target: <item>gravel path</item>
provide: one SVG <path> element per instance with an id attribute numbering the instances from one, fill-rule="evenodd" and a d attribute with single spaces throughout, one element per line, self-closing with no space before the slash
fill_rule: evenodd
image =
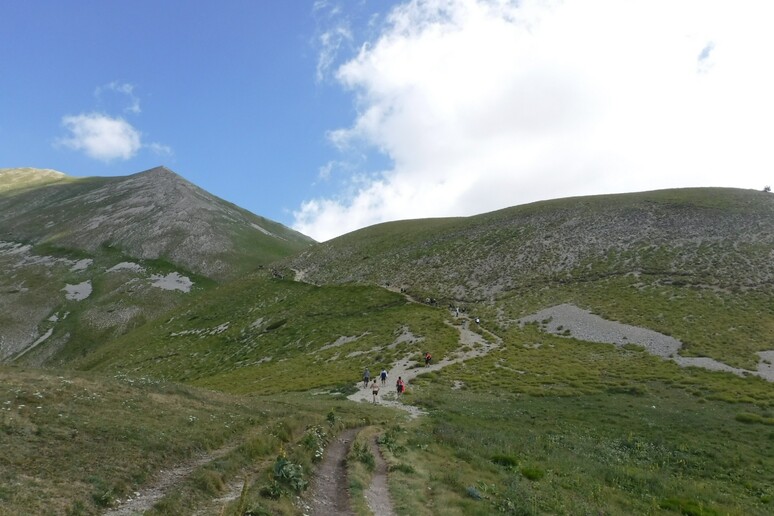
<path id="1" fill-rule="evenodd" d="M 460 348 L 440 361 L 427 367 L 418 366 L 416 352 L 408 355 L 392 366 L 388 372 L 389 376 L 386 385 L 380 387 L 377 403 L 383 406 L 388 406 L 404 410 L 413 418 L 424 415 L 424 411 L 415 406 L 403 404 L 399 399 L 395 389 L 395 383 L 400 376 L 409 388 L 412 380 L 421 374 L 439 370 L 449 365 L 485 355 L 500 345 L 500 339 L 492 334 L 493 339 L 492 343 L 479 334 L 469 329 L 469 320 L 465 319 L 462 325 L 455 325 L 460 334 Z M 372 398 L 371 388 L 363 387 L 362 381 L 355 384 L 359 391 L 347 397 L 352 401 L 372 403 Z"/>
<path id="2" fill-rule="evenodd" d="M 393 507 L 388 488 L 387 480 L 388 480 L 387 474 L 388 470 L 386 462 L 383 457 L 377 443 L 377 438 L 376 436 L 368 442 L 369 448 L 375 459 L 375 468 L 373 473 L 371 485 L 369 486 L 364 495 L 368 506 L 374 515 L 383 516 L 394 516 L 395 512 Z"/>
<path id="3" fill-rule="evenodd" d="M 128 516 L 141 514 L 150 509 L 159 500 L 173 488 L 177 486 L 197 468 L 207 463 L 224 456 L 236 447 L 232 445 L 220 449 L 212 453 L 204 454 L 193 460 L 172 469 L 161 470 L 155 482 L 151 485 L 135 493 L 130 497 L 120 503 L 119 506 L 106 512 L 104 516 Z"/>
<path id="4" fill-rule="evenodd" d="M 346 464 L 345 460 L 352 441 L 360 428 L 345 430 L 330 443 L 326 450 L 321 464 L 315 473 L 310 486 L 308 497 L 305 498 L 304 516 L 311 516 L 353 515 L 350 505 Z"/>
<path id="5" fill-rule="evenodd" d="M 759 352 L 760 361 L 756 372 L 733 367 L 708 357 L 683 357 L 678 354 L 683 344 L 672 337 L 647 329 L 604 319 L 574 305 L 563 304 L 539 311 L 518 321 L 520 325 L 531 322 L 539 322 L 544 331 L 563 336 L 567 330 L 570 337 L 590 342 L 608 343 L 620 346 L 629 343 L 643 346 L 649 353 L 675 362 L 683 367 L 690 366 L 716 371 L 730 372 L 740 376 L 751 375 L 759 376 L 774 383 L 774 351 Z"/>

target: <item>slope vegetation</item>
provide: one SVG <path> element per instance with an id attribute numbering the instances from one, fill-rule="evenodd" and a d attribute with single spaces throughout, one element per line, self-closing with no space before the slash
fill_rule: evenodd
<path id="1" fill-rule="evenodd" d="M 774 283 L 774 264 L 770 254 L 774 244 L 774 196 L 762 192 L 703 188 L 564 199 L 526 205 L 466 218 L 405 221 L 377 225 L 339 237 L 303 252 L 288 261 L 288 266 L 302 272 L 305 280 L 317 283 L 365 283 L 405 287 L 421 297 L 472 302 L 488 300 L 528 288 L 540 288 L 547 282 L 575 282 L 631 274 L 653 277 L 664 283 L 753 288 Z"/>
<path id="2" fill-rule="evenodd" d="M 550 201 L 468 218 L 410 221 L 374 226 L 304 250 L 296 256 L 223 284 L 181 296 L 169 312 L 68 361 L 83 377 L 175 385 L 219 391 L 224 404 L 240 396 L 301 414 L 299 421 L 270 427 L 270 436 L 298 436 L 308 453 L 319 459 L 342 412 L 350 411 L 376 440 L 386 463 L 390 495 L 397 514 L 770 514 L 774 498 L 774 383 L 746 373 L 772 357 L 774 337 L 774 293 L 772 277 L 774 195 L 737 190 L 691 189 Z M 250 466 L 263 473 L 246 479 L 239 501 L 220 511 L 224 514 L 300 514 L 306 511 L 290 502 L 303 489 L 302 458 L 287 458 L 281 451 L 275 462 Z M 348 483 L 356 500 L 376 460 L 362 440 L 352 443 L 349 459 L 355 473 Z M 392 376 L 379 395 L 390 403 L 352 403 L 345 399 L 369 399 L 357 385 L 366 366 L 373 374 L 385 367 Z M 391 387 L 397 373 L 411 371 L 407 392 L 398 397 Z M 160 416 L 159 431 L 175 432 L 188 422 Z M 9 398 L 11 409 L 31 417 L 28 398 Z M 409 403 L 421 417 L 413 420 L 389 407 Z M 229 489 L 203 478 L 202 483 L 213 498 Z M 729 366 L 721 371 L 686 365 L 703 363 L 687 356 Z M 654 354 L 647 341 L 658 336 L 670 350 Z M 9 482 L 32 486 L 18 467 Z M 433 353 L 435 367 L 421 367 L 425 350 Z M 301 283 L 275 273 L 292 269 Z M 175 512 L 162 504 L 154 512 Z"/>
<path id="3" fill-rule="evenodd" d="M 90 349 L 160 315 L 183 300 L 219 282 L 235 278 L 313 244 L 312 240 L 278 224 L 243 210 L 196 187 L 168 169 L 162 167 L 125 177 L 99 178 L 74 178 L 55 171 L 31 169 L 0 169 L 0 361 L 16 360 L 34 364 L 65 360 L 87 353 Z"/>
<path id="4" fill-rule="evenodd" d="M 32 177 L 26 181 L 27 187 L 7 190 L 0 198 L 0 240 L 47 245 L 95 253 L 105 246 L 119 249 L 124 254 L 140 259 L 163 259 L 202 275 L 220 280 L 234 277 L 261 264 L 265 264 L 308 246 L 312 240 L 279 224 L 255 215 L 222 200 L 193 185 L 168 169 L 160 167 L 126 177 L 44 180 L 50 176 L 45 172 L 26 171 Z M 17 180 L 21 172 L 7 169 L 0 172 L 0 184 Z"/>

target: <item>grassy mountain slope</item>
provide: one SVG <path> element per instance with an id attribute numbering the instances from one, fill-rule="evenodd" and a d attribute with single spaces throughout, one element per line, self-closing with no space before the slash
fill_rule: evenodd
<path id="1" fill-rule="evenodd" d="M 0 343 L 0 361 L 15 360 L 33 364 L 64 360 L 87 353 L 90 349 L 156 317 L 186 298 L 215 284 L 263 266 L 313 243 L 309 238 L 210 195 L 162 166 L 145 172 L 124 177 L 100 178 L 73 178 L 54 171 L 31 169 L 0 169 Z"/>
<path id="2" fill-rule="evenodd" d="M 204 295 L 172 312 L 162 321 L 146 325 L 77 362 L 76 367 L 134 374 L 140 372 L 169 380 L 187 382 L 230 392 L 267 394 L 316 388 L 336 388 L 356 382 L 366 365 L 373 370 L 391 364 L 411 352 L 419 362 L 425 346 L 432 346 L 439 358 L 457 347 L 456 331 L 443 322 L 443 313 L 428 307 L 410 303 L 401 295 L 373 286 L 344 286 L 322 287 L 269 277 L 267 273 L 258 273 Z"/>
<path id="3" fill-rule="evenodd" d="M 395 222 L 377 225 L 336 238 L 299 254 L 288 262 L 291 267 L 303 272 L 305 279 L 318 283 L 360 283 L 402 285 L 420 297 L 433 297 L 441 300 L 482 301 L 525 288 L 538 288 L 546 282 L 569 282 L 593 280 L 601 277 L 634 274 L 658 277 L 661 281 L 716 286 L 756 287 L 774 282 L 774 266 L 770 254 L 774 241 L 774 196 L 762 192 L 728 189 L 701 188 L 563 199 L 525 205 L 473 217 Z"/>
<path id="4" fill-rule="evenodd" d="M 679 191 L 569 200 L 517 208 L 478 217 L 385 224 L 353 233 L 306 251 L 289 264 L 320 286 L 276 280 L 257 275 L 206 296 L 195 306 L 182 307 L 164 324 L 146 326 L 136 335 L 143 347 L 121 340 L 80 365 L 115 373 L 150 374 L 232 392 L 277 393 L 285 390 L 342 391 L 341 382 L 354 382 L 365 365 L 374 371 L 429 348 L 439 361 L 459 345 L 455 326 L 464 322 L 445 303 L 461 304 L 468 315 L 481 317 L 481 326 L 467 322 L 486 339 L 500 338 L 500 347 L 487 355 L 422 376 L 412 383 L 404 400 L 426 409 L 428 417 L 408 426 L 382 428 L 385 453 L 392 468 L 391 490 L 402 511 L 413 514 L 486 514 L 497 512 L 520 514 L 608 513 L 767 514 L 774 502 L 774 443 L 770 429 L 774 416 L 774 386 L 763 379 L 690 368 L 647 354 L 636 342 L 620 347 L 547 334 L 537 324 L 519 325 L 519 318 L 556 304 L 571 303 L 606 317 L 660 331 L 683 341 L 682 355 L 708 356 L 731 365 L 754 370 L 760 359 L 756 352 L 772 349 L 774 340 L 774 295 L 770 283 L 771 197 L 756 193 L 715 189 Z M 417 298 L 437 297 L 439 307 L 412 301 L 374 284 L 389 284 L 392 290 L 404 285 Z M 565 246 L 565 261 L 545 257 Z M 399 340 L 407 330 L 416 344 Z"/>
<path id="5" fill-rule="evenodd" d="M 34 188 L 12 189 L 0 195 L 0 240 L 48 245 L 96 253 L 104 246 L 115 247 L 125 254 L 140 259 L 163 259 L 200 274 L 219 280 L 234 277 L 261 264 L 265 264 L 301 249 L 312 243 L 311 239 L 276 223 L 243 210 L 200 189 L 164 167 L 160 167 L 126 177 L 69 179 L 46 183 Z M 6 170 L 0 173 L 0 185 L 8 178 L 18 177 L 18 172 Z M 39 177 L 44 174 L 31 171 L 30 175 Z"/>
<path id="6" fill-rule="evenodd" d="M 39 370 L 0 366 L 0 447 L 0 514 L 102 514 L 120 500 L 130 498 L 144 484 L 158 481 L 158 470 L 172 471 L 183 463 L 189 471 L 157 504 L 159 514 L 191 514 L 197 506 L 209 500 L 231 482 L 243 483 L 244 475 L 259 476 L 262 485 L 269 476 L 272 462 L 280 452 L 309 471 L 314 451 L 298 442 L 309 438 L 307 424 L 323 424 L 325 420 L 317 410 L 335 411 L 337 419 L 353 422 L 364 414 L 355 407 L 343 406 L 340 400 L 325 400 L 312 407 L 305 403 L 238 397 L 157 381 L 147 377 L 104 377 L 61 370 Z"/>
<path id="7" fill-rule="evenodd" d="M 772 290 L 774 276 L 774 196 L 768 193 L 729 189 L 687 189 L 566 199 L 537 203 L 467 218 L 408 221 L 382 224 L 348 234 L 301 253 L 286 262 L 307 281 L 323 284 L 369 283 L 403 288 L 419 299 L 435 298 L 440 305 L 472 305 L 492 323 L 508 328 L 525 315 L 554 304 L 572 303 L 615 320 L 643 326 L 674 336 L 683 342 L 685 355 L 708 356 L 742 368 L 754 369 L 759 359 L 757 352 L 773 349 L 774 319 Z"/>
<path id="8" fill-rule="evenodd" d="M 637 342 L 617 346 L 546 333 L 541 323 L 519 324 L 519 318 L 561 303 L 571 303 L 605 317 L 673 335 L 684 343 L 680 354 L 708 356 L 731 365 L 754 369 L 760 351 L 774 349 L 774 290 L 772 286 L 772 195 L 735 190 L 695 189 L 550 201 L 468 218 L 411 221 L 374 226 L 313 247 L 282 263 L 313 284 L 275 278 L 265 269 L 181 300 L 170 312 L 70 362 L 98 377 L 185 383 L 238 396 L 245 395 L 303 412 L 310 426 L 322 419 L 342 393 L 350 392 L 365 366 L 375 372 L 408 357 L 418 362 L 423 351 L 430 350 L 438 362 L 462 346 L 461 326 L 498 345 L 492 352 L 421 376 L 411 382 L 403 401 L 426 410 L 426 416 L 410 422 L 370 404 L 344 404 L 335 410 L 359 409 L 364 424 L 374 424 L 390 469 L 390 490 L 399 514 L 770 514 L 774 498 L 774 384 L 759 378 L 683 367 L 645 352 Z M 247 486 L 246 495 L 262 501 L 261 479 Z M 299 514 L 304 509 L 272 506 L 275 514 Z M 175 431 L 182 423 L 171 418 L 166 431 Z M 465 308 L 458 318 L 447 303 Z M 429 296 L 439 300 L 435 305 L 421 302 Z M 366 452 L 353 458 L 368 463 Z"/>
<path id="9" fill-rule="evenodd" d="M 62 181 L 73 180 L 63 173 L 49 169 L 37 169 L 25 167 L 26 168 L 0 168 L 0 193 L 5 193 L 13 190 L 28 189 L 56 182 Z"/>

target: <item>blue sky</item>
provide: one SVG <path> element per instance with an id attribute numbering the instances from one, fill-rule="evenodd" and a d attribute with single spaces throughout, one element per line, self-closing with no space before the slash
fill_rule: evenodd
<path id="1" fill-rule="evenodd" d="M 164 164 L 213 194 L 322 240 L 381 221 L 422 217 L 469 215 L 547 198 L 687 186 L 728 186 L 759 189 L 774 182 L 772 75 L 767 65 L 774 42 L 766 20 L 774 19 L 772 2 L 567 1 L 510 0 L 316 1 L 26 1 L 0 0 L 0 167 L 52 168 L 76 176 L 126 175 Z"/>

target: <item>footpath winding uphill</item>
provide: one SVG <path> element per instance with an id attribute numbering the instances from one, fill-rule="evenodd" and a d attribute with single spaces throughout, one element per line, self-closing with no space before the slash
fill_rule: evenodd
<path id="1" fill-rule="evenodd" d="M 353 515 L 350 505 L 346 464 L 346 458 L 352 441 L 360 429 L 347 429 L 334 439 L 327 448 L 322 461 L 311 483 L 310 490 L 304 513 L 310 516 L 346 515 Z"/>
<path id="2" fill-rule="evenodd" d="M 345 458 L 359 429 L 349 429 L 337 437 L 329 446 L 312 482 L 310 492 L 304 505 L 304 514 L 324 516 L 337 514 L 346 515 L 351 514 Z M 408 385 L 420 374 L 432 372 L 453 364 L 476 357 L 482 356 L 498 346 L 501 340 L 493 335 L 495 343 L 488 341 L 468 327 L 469 321 L 465 320 L 463 326 L 456 326 L 460 333 L 460 346 L 459 350 L 435 364 L 425 367 L 418 367 L 410 355 L 394 365 L 389 372 L 392 382 L 401 376 Z M 372 512 L 381 516 L 390 516 L 395 514 L 388 488 L 387 466 L 375 438 L 368 441 L 368 446 L 375 460 L 375 467 L 370 485 L 365 492 L 366 503 Z M 387 385 L 379 397 L 378 404 L 405 410 L 413 419 L 420 416 L 424 413 L 418 408 L 401 402 L 394 390 L 386 393 Z M 347 398 L 352 401 L 372 403 L 371 390 L 357 383 L 358 391 Z"/>
<path id="3" fill-rule="evenodd" d="M 300 503 L 304 514 L 312 516 L 345 515 L 355 514 L 351 511 L 345 458 L 355 437 L 361 429 L 347 429 L 334 439 L 326 450 L 324 458 L 314 475 L 308 493 Z M 501 344 L 500 339 L 492 334 L 493 342 L 488 341 L 481 335 L 469 329 L 469 321 L 465 320 L 462 325 L 455 325 L 460 334 L 459 349 L 442 360 L 427 367 L 419 367 L 410 355 L 391 367 L 390 376 L 393 381 L 401 376 L 408 386 L 418 375 L 435 371 L 452 364 L 484 355 Z M 106 514 L 117 516 L 141 513 L 148 510 L 169 491 L 178 486 L 199 466 L 224 455 L 233 449 L 233 446 L 206 455 L 168 471 L 161 472 L 156 482 L 134 495 Z M 366 502 L 374 514 L 389 516 L 395 514 L 387 486 L 387 467 L 375 439 L 368 442 L 376 464 L 371 483 L 365 493 Z M 393 389 L 388 392 L 386 385 L 378 403 L 406 411 L 412 419 L 421 416 L 424 412 L 417 407 L 403 404 Z M 222 498 L 215 500 L 203 511 L 222 508 L 238 497 L 241 484 L 235 480 Z M 358 384 L 358 391 L 348 398 L 356 402 L 372 402 L 371 389 L 361 389 Z"/>
<path id="4" fill-rule="evenodd" d="M 415 418 L 424 414 L 420 408 L 402 403 L 395 392 L 394 383 L 400 376 L 408 386 L 419 375 L 439 370 L 450 365 L 485 355 L 500 345 L 501 339 L 493 334 L 486 332 L 492 337 L 493 341 L 488 341 L 481 335 L 469 329 L 469 320 L 465 319 L 464 323 L 460 326 L 455 326 L 460 333 L 459 349 L 438 362 L 423 368 L 416 363 L 414 354 L 408 356 L 396 363 L 389 371 L 389 379 L 388 384 L 381 388 L 378 401 L 379 405 L 394 407 L 408 412 L 411 418 Z M 359 390 L 347 398 L 356 402 L 372 402 L 372 392 L 359 382 L 353 385 Z"/>

